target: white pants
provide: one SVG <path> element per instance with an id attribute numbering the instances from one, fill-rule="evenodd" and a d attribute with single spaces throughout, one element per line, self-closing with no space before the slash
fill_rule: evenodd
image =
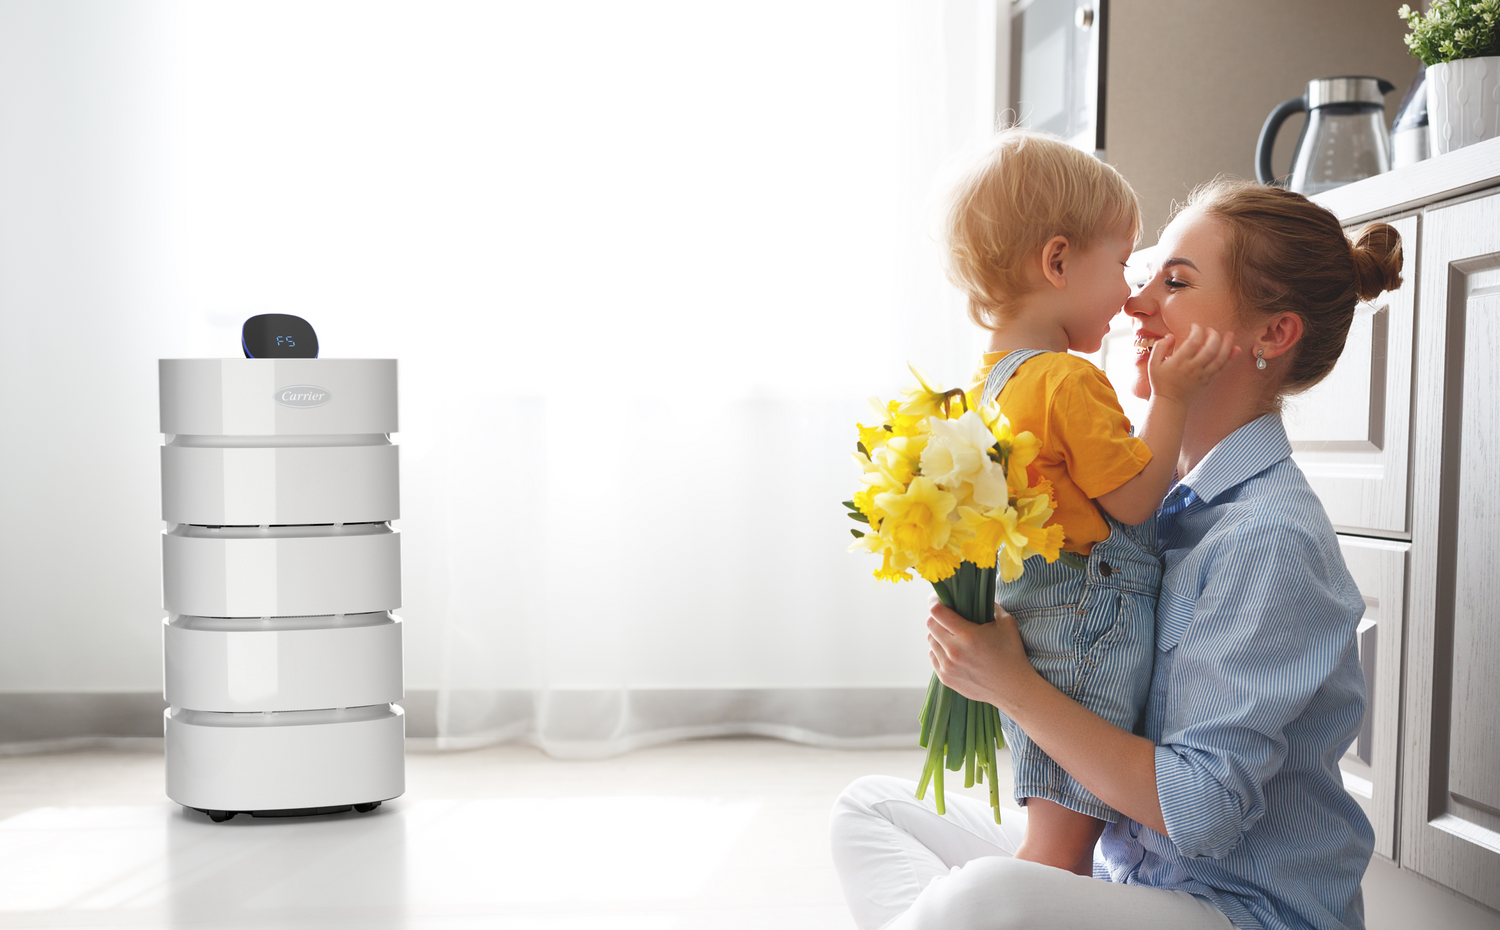
<path id="1" fill-rule="evenodd" d="M 1025 833 L 1025 814 L 1005 810 L 1003 826 L 995 824 L 988 805 L 967 796 L 947 795 L 945 816 L 936 814 L 931 789 L 925 801 L 915 799 L 915 783 L 887 776 L 866 776 L 855 781 L 840 795 L 831 815 L 832 854 L 854 921 L 861 930 L 998 930 L 1006 928 L 1106 928 L 1119 930 L 1234 930 L 1225 916 L 1211 904 L 1182 891 L 1116 884 L 1012 857 Z"/>

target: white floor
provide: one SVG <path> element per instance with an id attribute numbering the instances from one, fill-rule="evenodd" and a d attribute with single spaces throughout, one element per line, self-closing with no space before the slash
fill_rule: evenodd
<path id="1" fill-rule="evenodd" d="M 221 825 L 166 801 L 160 753 L 93 751 L 0 758 L 0 927 L 405 928 L 503 928 L 507 930 L 737 930 L 741 928 L 852 929 L 829 859 L 826 826 L 829 807 L 841 788 L 862 773 L 917 775 L 921 751 L 834 751 L 757 738 L 679 742 L 600 762 L 557 762 L 528 747 L 508 746 L 466 753 L 408 754 L 407 794 L 372 813 L 289 820 L 237 818 Z"/>

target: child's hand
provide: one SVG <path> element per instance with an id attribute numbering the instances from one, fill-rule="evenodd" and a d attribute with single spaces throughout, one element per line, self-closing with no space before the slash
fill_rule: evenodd
<path id="1" fill-rule="evenodd" d="M 1175 334 L 1167 335 L 1154 344 L 1148 365 L 1148 371 L 1153 399 L 1160 397 L 1188 405 L 1241 350 L 1234 344 L 1232 332 L 1223 333 L 1193 324 L 1185 341 L 1178 347 Z"/>

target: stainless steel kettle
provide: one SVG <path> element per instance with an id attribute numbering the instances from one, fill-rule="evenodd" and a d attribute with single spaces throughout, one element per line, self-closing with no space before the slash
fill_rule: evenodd
<path id="1" fill-rule="evenodd" d="M 1384 79 L 1362 76 L 1342 76 L 1310 80 L 1305 95 L 1282 102 L 1266 119 L 1257 142 L 1256 159 L 1257 179 L 1262 183 L 1277 183 L 1270 161 L 1276 135 L 1283 122 L 1294 113 L 1305 112 L 1307 116 L 1294 155 L 1288 188 L 1296 192 L 1311 195 L 1390 170 L 1390 155 L 1384 117 L 1384 96 L 1396 88 Z"/>

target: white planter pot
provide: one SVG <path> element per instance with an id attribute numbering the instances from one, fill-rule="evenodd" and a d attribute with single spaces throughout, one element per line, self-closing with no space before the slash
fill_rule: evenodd
<path id="1" fill-rule="evenodd" d="M 1426 91 L 1428 99 L 1430 143 L 1431 155 L 1436 156 L 1482 141 L 1500 136 L 1500 56 L 1489 56 L 1436 64 L 1427 69 Z"/>

